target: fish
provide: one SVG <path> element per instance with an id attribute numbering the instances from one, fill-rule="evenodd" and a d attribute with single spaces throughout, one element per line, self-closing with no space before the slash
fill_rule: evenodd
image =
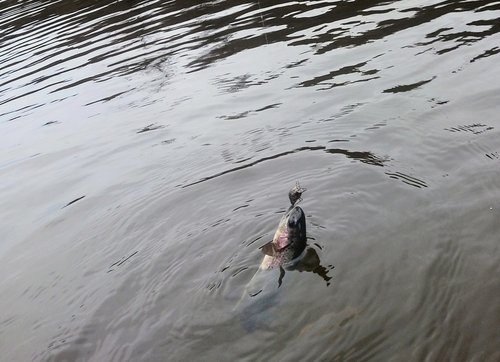
<path id="1" fill-rule="evenodd" d="M 264 257 L 257 271 L 245 289 L 242 297 L 234 309 L 239 313 L 241 323 L 247 331 L 252 332 L 257 329 L 267 329 L 277 316 L 271 312 L 272 308 L 279 304 L 279 295 L 278 290 L 282 283 L 286 270 L 293 270 L 299 263 L 305 252 L 307 243 L 306 232 L 306 217 L 304 211 L 297 204 L 302 200 L 300 195 L 307 190 L 301 187 L 297 181 L 295 188 L 294 186 L 289 193 L 290 206 L 281 219 L 272 241 L 261 247 Z"/>
<path id="2" fill-rule="evenodd" d="M 273 269 L 277 267 L 283 266 L 287 268 L 292 268 L 294 263 L 304 250 L 307 244 L 306 235 L 306 220 L 304 211 L 297 204 L 302 200 L 301 196 L 307 189 L 301 187 L 298 180 L 295 186 L 289 192 L 290 206 L 287 211 L 282 217 L 275 233 L 272 241 L 262 246 L 261 249 L 265 256 L 259 268 L 263 270 Z"/>

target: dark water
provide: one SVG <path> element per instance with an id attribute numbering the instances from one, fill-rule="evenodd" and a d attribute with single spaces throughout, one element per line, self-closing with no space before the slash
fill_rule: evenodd
<path id="1" fill-rule="evenodd" d="M 274 2 L 216 1 L 203 3 L 171 1 L 6 1 L 0 1 L 0 276 L 0 361 L 500 361 L 499 166 L 500 130 L 500 1 L 316 1 Z M 307 214 L 308 238 L 330 279 L 328 283 L 319 273 L 293 271 L 285 275 L 275 319 L 269 327 L 249 333 L 231 313 L 236 303 L 233 297 L 249 282 L 263 257 L 258 248 L 271 239 L 287 204 L 287 193 L 297 179 L 308 189 L 301 206 Z"/>

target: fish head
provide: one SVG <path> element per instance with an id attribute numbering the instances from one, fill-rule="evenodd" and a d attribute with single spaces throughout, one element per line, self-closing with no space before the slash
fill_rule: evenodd
<path id="1" fill-rule="evenodd" d="M 300 207 L 296 206 L 290 210 L 288 220 L 287 219 L 289 245 L 295 245 L 298 247 L 302 247 L 301 249 L 305 248 L 306 240 L 306 220 L 305 215 L 303 211 Z"/>
<path id="2" fill-rule="evenodd" d="M 296 206 L 290 209 L 283 217 L 274 236 L 272 243 L 275 251 L 278 251 L 295 244 L 303 244 L 305 248 L 306 240 L 306 221 L 304 212 L 300 207 Z"/>

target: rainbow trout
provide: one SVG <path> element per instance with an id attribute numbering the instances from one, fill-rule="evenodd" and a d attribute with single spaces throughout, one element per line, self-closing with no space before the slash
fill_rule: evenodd
<path id="1" fill-rule="evenodd" d="M 304 212 L 297 204 L 301 199 L 301 194 L 307 190 L 301 187 L 298 182 L 289 192 L 290 206 L 281 219 L 272 241 L 260 248 L 265 255 L 258 270 L 247 286 L 240 301 L 234 309 L 240 313 L 240 320 L 247 331 L 253 331 L 259 328 L 267 328 L 275 317 L 268 313 L 270 308 L 278 304 L 278 289 L 281 285 L 286 270 L 293 270 L 300 261 L 306 247 L 306 221 Z"/>

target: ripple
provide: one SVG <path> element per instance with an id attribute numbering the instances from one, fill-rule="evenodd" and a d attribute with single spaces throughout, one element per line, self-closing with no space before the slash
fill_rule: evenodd
<path id="1" fill-rule="evenodd" d="M 495 128 L 493 127 L 481 124 L 472 124 L 470 125 L 462 125 L 454 127 L 449 128 L 445 128 L 446 131 L 453 132 L 470 132 L 474 134 L 474 135 L 478 135 L 493 129 Z"/>
<path id="2" fill-rule="evenodd" d="M 65 208 L 82 199 L 85 198 L 85 194 L 84 196 L 79 197 L 75 199 L 72 201 L 71 201 L 61 208 Z"/>
<path id="3" fill-rule="evenodd" d="M 242 112 L 237 114 L 231 115 L 230 116 L 224 115 L 218 116 L 218 118 L 225 120 L 236 120 L 247 117 L 253 114 L 256 114 L 265 110 L 277 108 L 282 104 L 280 103 L 274 103 L 276 104 L 271 104 L 255 110 L 250 110 Z"/>
<path id="4" fill-rule="evenodd" d="M 433 79 L 425 80 L 411 84 L 405 85 L 399 85 L 389 89 L 384 90 L 383 92 L 386 93 L 395 93 L 406 92 L 419 88 L 423 85 L 431 82 L 435 77 L 431 78 Z"/>
<path id="5" fill-rule="evenodd" d="M 2 355 L 12 360 L 117 360 L 130 361 L 218 359 L 223 354 L 234 360 L 371 360 L 410 359 L 458 360 L 464 356 L 497 360 L 498 308 L 492 301 L 498 293 L 497 268 L 498 177 L 494 162 L 498 161 L 497 76 L 499 3 L 483 0 L 463 2 L 363 1 L 279 2 L 228 0 L 197 3 L 125 0 L 112 2 L 22 1 L 3 1 L 0 62 L 1 148 L 2 264 Z M 229 313 L 235 305 L 230 297 L 249 279 L 262 257 L 258 247 L 269 240 L 287 203 L 286 192 L 297 178 L 310 189 L 304 200 L 308 221 L 308 240 L 327 265 L 311 273 L 289 273 L 277 319 L 272 329 L 249 335 Z"/>
<path id="6" fill-rule="evenodd" d="M 149 125 L 144 127 L 137 131 L 136 132 L 137 134 L 156 130 L 161 129 L 166 127 L 163 125 L 151 124 Z"/>
<path id="7" fill-rule="evenodd" d="M 400 180 L 404 183 L 413 186 L 417 188 L 428 187 L 426 183 L 423 181 L 409 175 L 404 174 L 399 172 L 394 173 L 386 172 L 387 175 L 392 178 Z"/>

